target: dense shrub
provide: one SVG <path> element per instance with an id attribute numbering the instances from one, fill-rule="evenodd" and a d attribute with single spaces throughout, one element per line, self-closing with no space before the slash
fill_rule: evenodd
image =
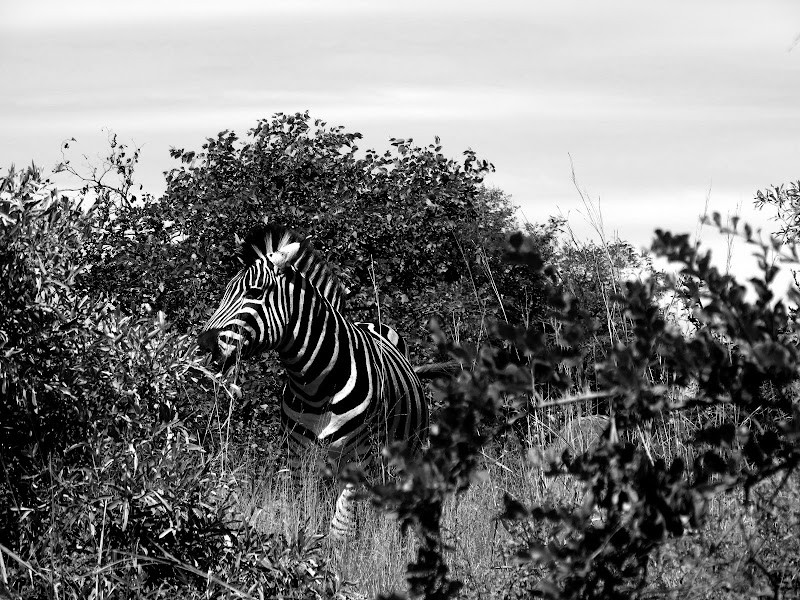
<path id="1" fill-rule="evenodd" d="M 223 285 L 240 266 L 235 259 L 235 239 L 266 217 L 308 234 L 349 286 L 348 316 L 354 320 L 381 320 L 395 327 L 409 342 L 414 363 L 442 360 L 431 347 L 426 324 L 435 315 L 448 336 L 474 351 L 483 343 L 501 344 L 485 326 L 487 319 L 521 323 L 542 332 L 554 326 L 548 316 L 544 276 L 502 260 L 506 236 L 517 227 L 512 200 L 500 190 L 483 188 L 482 180 L 493 167 L 468 150 L 461 161 L 445 158 L 438 140 L 427 146 L 416 146 L 412 140 L 395 139 L 386 153 L 356 148 L 361 136 L 299 113 L 262 120 L 242 139 L 227 130 L 208 140 L 199 151 L 174 149 L 171 155 L 181 163 L 167 174 L 167 192 L 160 199 L 131 196 L 138 152 L 112 139 L 109 155 L 101 170 L 80 176 L 87 194 L 94 194 L 99 224 L 87 247 L 87 260 L 94 266 L 78 282 L 90 294 L 114 294 L 126 314 L 146 303 L 165 314 L 180 331 L 195 331 L 219 300 Z M 556 273 L 600 323 L 605 321 L 613 305 L 609 300 L 630 266 L 642 265 L 628 245 L 620 243 L 610 250 L 564 243 L 563 221 L 553 219 L 542 225 L 527 224 L 526 229 L 543 258 L 556 266 Z M 276 366 L 267 362 L 247 364 L 241 400 L 233 412 L 238 429 L 255 426 L 261 434 L 272 432 L 276 424 L 275 398 L 279 398 L 281 385 Z M 594 382 L 593 361 L 605 357 L 615 336 L 606 328 L 586 340 L 585 361 L 574 366 L 582 383 Z M 609 325 L 622 327 L 623 319 L 616 313 Z M 79 174 L 66 162 L 61 168 Z M 118 172 L 117 183 L 108 178 Z"/>
<path id="2" fill-rule="evenodd" d="M 206 141 L 201 151 L 174 149 L 171 155 L 181 163 L 167 174 L 167 191 L 161 199 L 145 197 L 136 203 L 126 196 L 138 154 L 115 142 L 107 162 L 126 175 L 116 189 L 84 176 L 94 186 L 99 210 L 105 215 L 92 247 L 93 271 L 82 281 L 86 288 L 115 294 L 127 310 L 147 302 L 181 328 L 195 327 L 216 303 L 222 286 L 237 270 L 235 236 L 242 236 L 265 218 L 308 234 L 350 288 L 349 309 L 354 320 L 384 319 L 412 337 L 420 335 L 426 319 L 408 320 L 409 306 L 424 315 L 452 310 L 456 305 L 469 305 L 471 322 L 477 313 L 500 311 L 500 291 L 520 304 L 520 311 L 541 312 L 540 298 L 529 276 L 504 284 L 514 269 L 498 260 L 506 231 L 515 225 L 513 204 L 501 191 L 482 188 L 483 177 L 494 168 L 468 150 L 461 161 L 445 158 L 438 140 L 427 146 L 416 146 L 412 140 L 392 139 L 389 152 L 360 151 L 356 144 L 362 135 L 312 119 L 308 114 L 283 115 L 260 121 L 242 140 L 227 130 Z"/>
<path id="3" fill-rule="evenodd" d="M 608 401 L 610 420 L 599 442 L 578 456 L 568 450 L 541 463 L 551 475 L 569 473 L 584 485 L 585 497 L 580 506 L 526 506 L 507 495 L 502 520 L 550 524 L 548 537 L 530 536 L 540 528 L 520 528 L 517 561 L 535 568 L 527 584 L 515 589 L 521 598 L 531 594 L 557 598 L 632 598 L 644 591 L 651 554 L 668 539 L 681 536 L 702 525 L 708 500 L 721 491 L 747 490 L 776 473 L 792 474 L 800 463 L 800 406 L 791 387 L 800 367 L 793 334 L 797 325 L 770 290 L 777 270 L 766 262 L 767 246 L 760 246 L 763 277 L 752 281 L 758 297 L 748 302 L 744 288 L 731 275 L 721 275 L 686 237 L 659 231 L 654 251 L 682 264 L 685 278 L 671 282 L 676 291 L 688 297 L 702 326 L 689 340 L 676 328 L 668 326 L 655 301 L 659 290 L 653 282 L 629 282 L 615 301 L 631 325 L 632 337 L 615 343 L 607 359 L 599 362 L 596 392 Z M 481 452 L 503 431 L 495 419 L 508 399 L 524 407 L 535 381 L 567 394 L 574 388 L 567 367 L 579 359 L 585 338 L 592 335 L 591 316 L 554 285 L 549 298 L 559 337 L 557 345 L 546 344 L 540 331 L 500 323 L 496 333 L 527 360 L 521 363 L 499 348 L 485 347 L 475 358 L 453 343 L 445 344 L 454 358 L 475 362 L 474 370 L 439 386 L 444 405 L 431 432 L 431 445 L 419 460 L 396 452 L 395 461 L 407 480 L 401 488 L 376 488 L 376 501 L 398 514 L 404 526 L 416 528 L 423 542 L 409 574 L 412 592 L 431 598 L 454 598 L 462 584 L 449 578 L 439 516 L 445 496 L 463 491 L 480 476 Z M 704 407 L 723 405 L 737 408 L 696 433 L 697 460 L 691 466 L 678 456 L 669 462 L 651 457 L 635 435 L 637 428 L 647 428 L 653 419 L 686 407 L 672 404 L 667 387 L 650 376 L 653 368 L 665 364 L 680 385 L 697 384 L 698 391 L 689 404 Z M 544 264 L 528 240 L 518 235 L 511 239 L 509 259 L 540 271 Z M 745 241 L 756 244 L 749 229 L 744 230 Z M 695 282 L 680 289 L 677 281 Z"/>
<path id="4" fill-rule="evenodd" d="M 94 198 L 95 229 L 84 245 L 87 268 L 76 281 L 79 291 L 93 297 L 114 296 L 122 315 L 138 315 L 143 304 L 163 313 L 177 331 L 196 332 L 220 298 L 224 285 L 240 266 L 235 257 L 235 239 L 266 218 L 308 234 L 349 286 L 348 317 L 354 320 L 380 320 L 394 326 L 409 342 L 415 364 L 437 360 L 425 324 L 434 314 L 453 337 L 474 347 L 486 341 L 485 317 L 539 322 L 544 310 L 541 280 L 500 259 L 507 231 L 515 226 L 514 208 L 508 195 L 482 187 L 482 179 L 493 167 L 468 150 L 460 161 L 444 157 L 439 142 L 421 147 L 408 140 L 393 140 L 389 152 L 361 151 L 355 146 L 361 136 L 312 118 L 306 113 L 263 119 L 242 139 L 227 131 L 207 140 L 200 151 L 174 149 L 171 155 L 181 163 L 167 174 L 167 191 L 162 198 L 132 196 L 137 153 L 112 137 L 109 155 L 100 169 L 83 175 L 66 161 L 60 167 L 78 177 L 87 197 Z M 276 429 L 278 400 L 282 384 L 277 366 L 268 360 L 243 366 L 241 397 L 232 411 L 235 442 L 249 437 L 265 457 L 273 453 L 269 440 Z M 531 228 L 546 256 L 554 242 L 554 227 Z M 201 394 L 198 403 L 213 402 Z"/>
<path id="5" fill-rule="evenodd" d="M 36 168 L 0 178 L 0 282 L 2 429 L 0 440 L 0 549 L 3 553 L 3 591 L 15 597 L 173 597 L 195 591 L 200 596 L 211 586 L 227 580 L 288 589 L 300 562 L 313 560 L 318 573 L 298 589 L 324 592 L 325 566 L 313 546 L 304 545 L 270 569 L 240 560 L 265 543 L 233 509 L 233 487 L 213 444 L 199 445 L 209 418 L 194 402 L 210 387 L 222 383 L 206 376 L 187 354 L 194 347 L 188 337 L 174 332 L 161 313 L 153 314 L 144 306 L 138 315 L 122 315 L 112 295 L 91 296 L 81 290 L 78 281 L 93 266 L 86 259 L 88 241 L 96 234 L 97 213 L 80 211 L 72 200 L 59 196 Z M 285 539 L 271 542 L 278 555 L 286 545 Z"/>

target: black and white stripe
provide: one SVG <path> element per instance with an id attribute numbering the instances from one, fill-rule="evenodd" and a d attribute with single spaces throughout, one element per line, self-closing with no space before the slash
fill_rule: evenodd
<path id="1" fill-rule="evenodd" d="M 198 341 L 226 370 L 238 360 L 275 349 L 287 375 L 282 404 L 282 425 L 289 442 L 290 467 L 297 468 L 306 447 L 322 444 L 336 470 L 350 463 L 367 469 L 375 463 L 382 447 L 396 441 L 405 441 L 414 449 L 419 448 L 428 432 L 428 407 L 421 382 L 408 362 L 403 341 L 388 326 L 353 323 L 342 314 L 344 287 L 310 245 L 293 232 L 271 224 L 253 231 L 244 241 L 241 250 L 244 267 L 228 284 L 221 304 L 206 325 Z M 331 533 L 338 538 L 352 533 L 353 488 L 349 483 L 340 491 L 331 525 Z"/>

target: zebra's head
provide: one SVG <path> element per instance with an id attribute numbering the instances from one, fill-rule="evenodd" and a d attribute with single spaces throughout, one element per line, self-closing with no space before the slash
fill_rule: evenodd
<path id="1" fill-rule="evenodd" d="M 202 351 L 211 353 L 213 361 L 225 372 L 239 360 L 248 358 L 277 347 L 283 337 L 290 307 L 286 306 L 279 291 L 285 279 L 285 270 L 291 268 L 303 272 L 335 306 L 341 306 L 344 288 L 306 240 L 296 232 L 275 225 L 257 227 L 240 243 L 239 256 L 244 266 L 227 285 L 221 303 L 205 325 L 197 340 Z"/>
<path id="2" fill-rule="evenodd" d="M 212 360 L 220 365 L 223 371 L 227 371 L 239 358 L 247 358 L 274 347 L 283 335 L 282 320 L 274 319 L 272 314 L 275 302 L 278 274 L 273 263 L 266 257 L 240 271 L 227 285 L 222 302 L 206 324 L 198 339 L 201 349 L 212 354 Z"/>

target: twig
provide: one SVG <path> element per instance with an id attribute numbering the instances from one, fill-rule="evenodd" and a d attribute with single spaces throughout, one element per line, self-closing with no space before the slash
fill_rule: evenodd
<path id="1" fill-rule="evenodd" d="M 609 392 L 591 392 L 580 396 L 573 396 L 545 403 L 541 403 L 533 406 L 533 409 L 545 408 L 575 404 L 589 400 L 607 398 L 613 397 L 613 393 Z"/>

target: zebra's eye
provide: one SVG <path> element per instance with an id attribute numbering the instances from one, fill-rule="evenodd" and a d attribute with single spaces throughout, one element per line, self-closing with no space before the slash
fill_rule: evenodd
<path id="1" fill-rule="evenodd" d="M 263 297 L 264 293 L 264 289 L 257 287 L 249 287 L 243 296 L 246 299 L 257 299 Z"/>

